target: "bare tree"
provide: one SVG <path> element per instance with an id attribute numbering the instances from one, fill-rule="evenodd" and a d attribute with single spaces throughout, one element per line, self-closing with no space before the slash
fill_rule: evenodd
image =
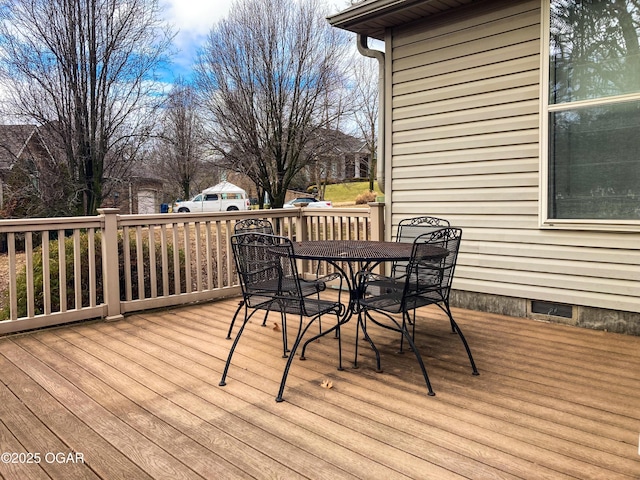
<path id="1" fill-rule="evenodd" d="M 354 112 L 353 116 L 360 135 L 364 140 L 371 160 L 369 172 L 369 190 L 373 192 L 376 172 L 377 146 L 377 129 L 379 114 L 379 93 L 378 76 L 379 67 L 377 62 L 373 59 L 365 57 L 359 57 L 354 64 L 354 87 L 353 91 L 354 101 Z"/>
<path id="2" fill-rule="evenodd" d="M 58 136 L 64 150 L 67 164 L 77 188 L 76 213 L 94 214 L 104 197 L 103 186 L 105 178 L 123 178 L 138 156 L 141 146 L 153 127 L 153 112 L 158 106 L 159 95 L 155 95 L 152 74 L 162 61 L 170 43 L 170 32 L 161 24 L 158 0 L 3 0 L 0 10 L 0 80 L 5 98 L 5 112 L 42 124 L 49 124 Z"/>
<path id="3" fill-rule="evenodd" d="M 162 129 L 160 145 L 160 150 L 157 154 L 158 173 L 169 183 L 169 189 L 179 193 L 178 197 L 187 199 L 191 197 L 194 183 L 201 175 L 205 167 L 204 157 L 205 153 L 203 146 L 204 142 L 203 124 L 202 117 L 199 113 L 198 102 L 194 89 L 182 79 L 178 79 L 168 96 L 162 119 Z"/>
<path id="4" fill-rule="evenodd" d="M 345 33 L 329 27 L 318 0 L 238 0 L 233 4 L 228 18 L 219 22 L 211 31 L 197 66 L 197 83 L 205 96 L 203 102 L 211 116 L 213 127 L 211 134 L 212 148 L 224 161 L 224 167 L 248 175 L 256 185 L 261 202 L 266 192 L 275 208 L 283 205 L 288 186 L 307 165 L 314 153 L 308 149 L 314 130 L 328 126 L 343 113 L 340 109 L 344 83 L 343 53 L 348 44 Z"/>

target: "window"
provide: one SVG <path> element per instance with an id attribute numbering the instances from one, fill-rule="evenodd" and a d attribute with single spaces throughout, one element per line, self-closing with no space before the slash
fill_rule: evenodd
<path id="1" fill-rule="evenodd" d="M 608 221 L 640 221 L 640 7 L 637 1 L 551 0 L 549 14 L 549 93 L 546 106 L 548 137 L 547 200 L 547 221 L 559 220 Z"/>
<path id="2" fill-rule="evenodd" d="M 205 198 L 205 201 L 217 201 L 218 199 L 218 195 L 216 194 L 207 194 Z"/>
<path id="3" fill-rule="evenodd" d="M 242 194 L 236 193 L 223 193 L 222 196 L 223 199 L 230 200 L 237 200 L 242 199 Z"/>

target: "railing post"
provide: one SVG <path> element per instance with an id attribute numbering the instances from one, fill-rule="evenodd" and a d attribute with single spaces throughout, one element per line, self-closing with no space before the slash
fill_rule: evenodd
<path id="1" fill-rule="evenodd" d="M 303 210 L 301 207 L 297 207 L 298 213 L 297 211 L 296 224 L 296 241 L 304 241 L 308 240 L 308 234 L 306 218 L 303 214 Z"/>
<path id="2" fill-rule="evenodd" d="M 308 240 L 308 233 L 306 217 L 304 215 L 303 208 L 299 207 L 296 207 L 297 212 L 296 223 L 296 235 L 295 240 L 299 242 Z M 305 276 L 310 269 L 310 260 L 299 260 L 298 267 L 299 271 Z"/>
<path id="3" fill-rule="evenodd" d="M 103 278 L 104 299 L 107 306 L 107 313 L 106 320 L 118 320 L 124 318 L 121 312 L 120 295 L 119 262 L 118 253 L 118 214 L 120 210 L 117 208 L 104 208 L 98 209 L 98 213 L 103 217 L 102 248 Z"/>
<path id="4" fill-rule="evenodd" d="M 367 204 L 370 206 L 371 240 L 378 241 L 385 241 L 385 217 L 384 219 L 385 206 L 385 202 L 371 202 Z M 387 272 L 386 264 L 383 262 L 376 266 L 373 271 L 378 274 L 385 275 Z"/>
<path id="5" fill-rule="evenodd" d="M 384 222 L 385 202 L 370 202 L 368 204 L 370 208 L 371 236 L 371 240 L 376 241 L 384 241 L 385 237 L 385 220 Z"/>

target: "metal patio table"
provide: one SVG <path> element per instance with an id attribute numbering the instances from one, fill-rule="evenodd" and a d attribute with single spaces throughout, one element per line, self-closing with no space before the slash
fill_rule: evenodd
<path id="1" fill-rule="evenodd" d="M 382 262 L 405 261 L 410 261 L 414 243 L 362 240 L 317 240 L 315 241 L 293 242 L 295 258 L 304 260 L 325 261 L 330 264 L 342 275 L 349 290 L 349 302 L 344 315 L 337 325 L 321 333 L 306 341 L 301 352 L 301 360 L 305 359 L 304 355 L 307 345 L 311 342 L 335 330 L 340 326 L 348 322 L 354 314 L 358 313 L 361 292 L 356 277 L 359 271 L 371 271 Z M 358 328 L 363 330 L 364 338 L 368 341 L 375 353 L 378 367 L 380 364 L 380 357 L 377 348 L 367 333 L 365 325 L 358 320 Z M 439 259 L 447 255 L 449 251 L 433 244 L 433 254 L 430 258 Z M 354 368 L 357 368 L 357 357 L 354 361 Z"/>

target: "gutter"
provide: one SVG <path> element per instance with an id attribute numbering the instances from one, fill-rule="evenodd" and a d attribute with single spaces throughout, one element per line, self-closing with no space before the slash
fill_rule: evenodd
<path id="1" fill-rule="evenodd" d="M 368 47 L 368 36 L 361 34 L 357 34 L 357 48 L 359 53 L 363 56 L 376 59 L 379 66 L 379 80 L 378 84 L 379 92 L 378 141 L 377 156 L 377 170 L 376 174 L 378 183 L 382 191 L 385 192 L 385 136 L 385 100 L 384 96 L 385 92 L 385 53 Z"/>

